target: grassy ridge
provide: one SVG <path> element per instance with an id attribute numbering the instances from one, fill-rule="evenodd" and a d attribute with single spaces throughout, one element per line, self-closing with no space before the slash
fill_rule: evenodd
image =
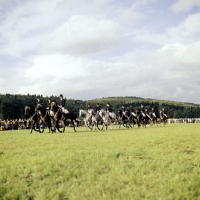
<path id="1" fill-rule="evenodd" d="M 166 127 L 124 129 L 120 130 L 113 129 L 108 131 L 99 132 L 101 131 L 86 132 L 84 128 L 78 128 L 77 134 L 70 128 L 63 134 L 50 134 L 46 132 L 42 134 L 37 133 L 29 134 L 29 131 L 10 131 L 0 132 L 0 199 L 200 199 L 200 152 L 199 147 L 200 141 L 199 136 L 200 124 L 174 124 Z"/>

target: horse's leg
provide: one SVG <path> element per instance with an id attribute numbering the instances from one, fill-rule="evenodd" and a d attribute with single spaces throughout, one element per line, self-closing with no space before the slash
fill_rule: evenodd
<path id="1" fill-rule="evenodd" d="M 76 132 L 75 125 L 73 119 L 71 119 L 71 122 L 73 126 L 74 130 L 74 132 Z"/>
<path id="2" fill-rule="evenodd" d="M 30 135 L 34 129 L 35 123 L 34 121 L 31 126 L 31 128 Z"/>
<path id="3" fill-rule="evenodd" d="M 137 119 L 138 128 L 140 128 L 141 124 L 139 119 Z"/>
<path id="4" fill-rule="evenodd" d="M 60 131 L 59 124 L 59 120 L 56 120 L 56 127 L 59 132 L 62 133 L 62 131 Z"/>
<path id="5" fill-rule="evenodd" d="M 42 134 L 44 131 L 45 125 L 46 125 L 44 121 L 43 123 Z"/>
<path id="6" fill-rule="evenodd" d="M 102 130 L 104 130 L 105 124 L 104 120 L 103 122 L 101 131 Z"/>
<path id="7" fill-rule="evenodd" d="M 65 127 L 66 129 L 67 123 L 65 119 L 63 122 L 63 127 L 64 125 L 62 133 L 63 132 L 64 134 L 65 130 Z"/>
<path id="8" fill-rule="evenodd" d="M 99 125 L 97 120 L 97 125 L 98 130 L 100 130 L 99 126 L 98 125 Z"/>

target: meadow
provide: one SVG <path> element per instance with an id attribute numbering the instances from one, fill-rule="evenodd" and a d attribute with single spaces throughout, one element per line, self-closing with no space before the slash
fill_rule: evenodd
<path id="1" fill-rule="evenodd" d="M 29 130 L 5 131 L 0 132 L 0 200 L 15 199 L 33 199 L 37 200 L 54 199 L 114 199 L 112 200 L 121 199 L 162 199 L 166 200 L 171 199 L 200 199 L 200 124 L 170 124 L 165 127 L 161 126 L 156 127 L 138 128 L 129 129 L 123 128 L 120 130 L 114 128 L 107 131 L 85 131 L 85 127 L 78 127 L 75 134 L 72 128 L 67 128 L 66 133 L 61 133 L 49 134 L 47 130 L 42 134 L 34 132 L 31 135 Z"/>

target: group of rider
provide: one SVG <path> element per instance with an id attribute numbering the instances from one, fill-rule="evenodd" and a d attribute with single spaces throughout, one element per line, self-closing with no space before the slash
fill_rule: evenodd
<path id="1" fill-rule="evenodd" d="M 61 95 L 60 93 L 58 105 L 62 110 L 63 113 L 67 112 L 66 108 L 65 110 L 66 101 L 63 97 L 62 93 Z M 149 115 L 147 110 L 142 104 L 138 110 L 138 112 L 145 116 L 145 115 L 149 117 Z M 132 106 L 131 104 L 129 108 L 125 108 L 124 104 L 123 106 L 122 104 L 120 111 L 123 112 L 135 112 L 133 107 Z M 108 102 L 107 102 L 105 110 L 110 113 L 111 112 L 113 112 L 112 105 Z M 47 109 L 50 110 L 51 104 L 53 100 L 50 97 L 48 100 L 48 104 Z M 101 106 L 97 103 L 94 109 L 97 112 L 101 110 Z M 89 102 L 87 106 L 87 111 L 88 111 L 93 108 Z M 154 108 L 152 108 L 151 112 L 154 117 L 156 117 L 156 114 Z M 39 104 L 43 105 L 43 103 L 39 97 L 37 99 L 37 103 L 39 103 Z M 162 108 L 163 113 L 165 114 L 164 112 L 164 108 Z"/>
<path id="2" fill-rule="evenodd" d="M 62 94 L 60 94 L 59 99 L 58 105 L 61 109 L 63 113 L 67 113 L 67 110 L 65 108 L 66 100 L 64 99 Z M 51 104 L 53 101 L 50 97 L 48 100 L 48 105 L 46 109 L 49 110 L 50 110 L 51 106 Z M 37 104 L 39 104 L 43 105 L 43 102 L 38 96 L 37 100 Z"/>
<path id="3" fill-rule="evenodd" d="M 136 112 L 131 104 L 129 108 L 125 108 L 125 107 L 126 106 L 122 105 L 120 110 L 119 111 L 123 112 L 121 113 L 130 112 L 128 113 L 134 112 L 134 113 Z M 144 117 L 146 116 L 150 118 L 149 114 L 146 108 L 145 108 L 142 104 L 138 110 L 138 113 L 141 113 Z M 106 105 L 105 111 L 106 110 L 108 112 L 113 112 L 113 110 L 111 104 L 108 102 Z M 100 110 L 101 110 L 101 108 L 99 104 L 100 103 L 97 103 L 94 109 L 97 112 Z M 152 107 L 151 112 L 154 118 L 155 117 L 156 119 L 156 114 L 154 108 L 153 109 Z M 88 112 L 91 108 L 92 110 L 93 108 L 90 103 L 87 106 L 87 110 Z M 162 109 L 163 114 L 167 115 L 164 112 L 164 108 L 162 108 Z"/>

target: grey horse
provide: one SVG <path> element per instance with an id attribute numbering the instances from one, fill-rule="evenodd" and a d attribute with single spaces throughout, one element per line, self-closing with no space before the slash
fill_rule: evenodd
<path id="1" fill-rule="evenodd" d="M 90 113 L 88 111 L 81 109 L 79 111 L 79 117 L 83 117 L 85 123 L 86 129 L 87 131 L 87 126 L 91 131 L 92 129 L 90 126 L 90 125 L 92 121 L 92 118 Z"/>
<path id="2" fill-rule="evenodd" d="M 83 117 L 85 122 L 86 129 L 87 131 L 87 127 L 91 130 L 93 130 L 94 126 L 96 130 L 96 127 L 100 130 L 98 126 L 98 121 L 99 123 L 100 118 L 96 117 L 98 116 L 94 114 L 94 110 L 92 109 L 89 111 L 81 109 L 79 111 L 79 117 Z M 93 127 L 90 127 L 91 126 Z"/>
<path id="3" fill-rule="evenodd" d="M 99 111 L 99 115 L 103 122 L 103 124 L 102 131 L 106 125 L 106 131 L 107 129 L 109 124 L 110 124 L 112 125 L 117 123 L 117 118 L 115 113 L 113 112 L 107 112 L 106 110 L 102 109 Z"/>

